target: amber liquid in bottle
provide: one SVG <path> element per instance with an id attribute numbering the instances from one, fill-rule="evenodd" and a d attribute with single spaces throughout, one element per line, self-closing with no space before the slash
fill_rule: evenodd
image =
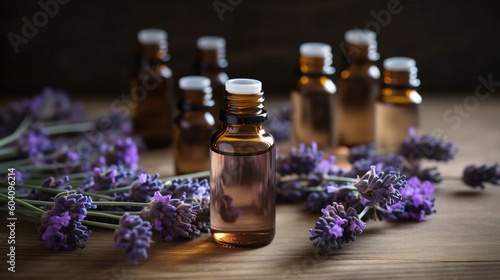
<path id="1" fill-rule="evenodd" d="M 176 174 L 182 174 L 208 170 L 210 166 L 210 155 L 206 145 L 209 145 L 215 121 L 210 111 L 214 103 L 211 99 L 211 91 L 209 78 L 196 76 L 182 78 L 180 82 L 180 87 L 183 88 L 182 79 L 186 82 L 190 82 L 190 79 L 200 80 L 206 79 L 206 85 L 201 88 L 197 88 L 185 89 L 181 102 L 179 104 L 179 112 L 174 122 L 174 154 L 175 170 Z"/>
<path id="2" fill-rule="evenodd" d="M 130 84 L 133 103 L 131 107 L 134 132 L 141 136 L 148 148 L 163 147 L 169 145 L 172 141 L 172 126 L 174 106 L 173 105 L 173 86 L 172 71 L 166 64 L 169 58 L 166 45 L 166 34 L 164 39 L 158 40 L 155 42 L 150 41 L 146 42 L 140 42 L 141 54 L 137 69 L 131 80 Z"/>
<path id="3" fill-rule="evenodd" d="M 211 111 L 213 116 L 218 116 L 220 111 L 224 106 L 224 101 L 225 91 L 224 87 L 225 83 L 228 79 L 228 75 L 224 72 L 228 65 L 226 58 L 225 40 L 220 37 L 204 36 L 206 37 L 200 37 L 197 42 L 198 48 L 198 57 L 196 65 L 196 71 L 198 75 L 206 76 L 210 79 L 213 91 L 213 99 L 215 103 Z M 215 129 L 219 129 L 222 127 L 222 123 L 217 117 L 216 119 Z"/>
<path id="4" fill-rule="evenodd" d="M 338 99 L 337 118 L 339 133 L 339 141 L 340 145 L 349 147 L 369 143 L 374 142 L 375 124 L 374 117 L 375 103 L 380 92 L 379 80 L 380 76 L 380 71 L 373 63 L 373 57 L 378 57 L 378 54 L 372 54 L 375 50 L 368 45 L 347 44 L 347 52 L 348 67 L 341 72 L 338 84 Z"/>
<path id="5" fill-rule="evenodd" d="M 311 57 L 300 55 L 300 69 L 301 75 L 299 79 L 295 90 L 291 92 L 292 114 L 292 145 L 297 145 L 302 142 L 309 146 L 314 140 L 320 148 L 326 149 L 331 148 L 336 146 L 335 114 L 335 98 L 336 86 L 328 76 L 334 73 L 334 69 L 331 66 L 331 58 L 315 57 Z"/>
<path id="6" fill-rule="evenodd" d="M 415 89 L 421 82 L 415 77 L 417 69 L 413 66 L 408 70 L 400 70 L 396 71 L 384 69 L 384 85 L 380 96 L 376 104 L 376 135 L 375 141 L 377 149 L 386 150 L 390 150 L 397 149 L 403 140 L 408 137 L 408 131 L 410 127 L 419 128 L 419 110 L 422 99 Z"/>
<path id="7" fill-rule="evenodd" d="M 264 95 L 260 92 L 249 94 L 227 94 L 225 109 L 221 114 L 221 118 L 224 124 L 222 129 L 213 135 L 210 147 L 211 159 L 210 179 L 211 191 L 211 234 L 216 242 L 231 246 L 264 246 L 273 240 L 275 232 L 275 146 L 273 137 L 263 127 L 263 123 L 266 114 L 262 105 Z"/>

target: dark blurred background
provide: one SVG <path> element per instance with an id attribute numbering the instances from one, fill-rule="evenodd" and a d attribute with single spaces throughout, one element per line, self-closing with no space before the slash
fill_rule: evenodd
<path id="1" fill-rule="evenodd" d="M 143 28 L 158 27 L 168 31 L 169 50 L 172 58 L 170 64 L 176 78 L 192 73 L 196 55 L 196 38 L 205 35 L 219 35 L 227 39 L 227 57 L 230 64 L 227 72 L 230 77 L 250 77 L 262 80 L 267 94 L 287 94 L 295 82 L 299 45 L 309 40 L 330 43 L 334 51 L 334 64 L 338 71 L 344 64 L 339 46 L 344 40 L 344 32 L 349 29 L 367 27 L 378 33 L 379 51 L 382 59 L 377 63 L 381 67 L 383 58 L 394 56 L 409 56 L 416 59 L 423 92 L 443 92 L 472 91 L 478 83 L 477 77 L 492 74 L 493 80 L 500 80 L 500 68 L 496 65 L 500 60 L 500 1 L 425 1 L 393 0 L 373 1 L 323 0 L 319 1 L 259 0 L 153 1 L 90 0 L 86 1 L 50 0 L 32 1 L 2 0 L 0 4 L 2 27 L 0 89 L 3 96 L 15 96 L 32 94 L 47 86 L 65 89 L 74 95 L 116 96 L 127 91 L 129 76 L 132 70 L 137 49 L 136 32 Z M 17 46 L 18 53 L 11 42 L 13 33 L 22 37 L 23 16 L 33 23 L 33 16 L 43 10 L 39 3 L 58 3 L 58 9 L 32 37 L 21 39 Z M 37 21 L 45 20 L 41 14 Z"/>

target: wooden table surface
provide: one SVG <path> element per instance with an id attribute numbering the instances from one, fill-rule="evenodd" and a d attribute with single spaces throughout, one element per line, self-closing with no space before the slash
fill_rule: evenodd
<path id="1" fill-rule="evenodd" d="M 65 251 L 50 251 L 43 242 L 38 241 L 37 224 L 26 218 L 20 217 L 16 225 L 16 273 L 8 272 L 5 260 L 7 255 L 5 215 L 2 211 L 0 238 L 0 279 L 163 279 L 385 279 L 500 279 L 500 187 L 490 185 L 483 191 L 469 188 L 459 181 L 448 180 L 438 185 L 436 205 L 437 214 L 430 216 L 428 221 L 421 223 L 394 223 L 369 221 L 363 234 L 359 235 L 357 241 L 329 254 L 315 251 L 310 241 L 308 229 L 313 226 L 318 216 L 303 209 L 301 204 L 277 206 L 277 230 L 275 239 L 269 246 L 253 249 L 225 248 L 214 243 L 207 234 L 189 242 L 165 242 L 156 238 L 149 251 L 149 259 L 136 266 L 125 261 L 126 256 L 118 249 L 113 249 L 113 230 L 94 228 L 85 250 Z M 455 160 L 447 164 L 438 164 L 443 175 L 461 175 L 464 166 L 470 163 L 481 164 L 492 164 L 500 161 L 500 96 L 491 96 L 486 100 L 474 104 L 473 95 L 455 95 L 451 97 L 424 97 L 422 127 L 425 132 L 442 132 L 459 146 L 460 151 Z M 149 172 L 170 176 L 173 172 L 171 150 L 164 150 L 141 153 L 141 165 Z M 459 105 L 469 102 L 462 115 L 453 112 L 455 104 Z M 447 118 L 456 117 L 451 120 L 443 117 L 448 109 L 453 111 Z"/>

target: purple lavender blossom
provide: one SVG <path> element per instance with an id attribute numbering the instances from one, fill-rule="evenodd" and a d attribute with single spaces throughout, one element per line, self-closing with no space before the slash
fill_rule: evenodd
<path id="1" fill-rule="evenodd" d="M 139 260 L 146 260 L 148 257 L 147 251 L 150 247 L 152 233 L 151 230 L 152 229 L 151 224 L 147 221 L 143 221 L 140 216 L 130 215 L 129 213 L 125 213 L 120 220 L 119 224 L 119 228 L 115 230 L 114 239 L 114 247 L 117 248 L 123 249 L 126 254 L 128 254 L 128 260 L 137 265 Z"/>
<path id="2" fill-rule="evenodd" d="M 170 195 L 164 196 L 159 193 L 161 192 L 156 192 L 149 208 L 145 211 L 145 215 L 151 218 L 155 229 L 160 232 L 160 237 L 168 242 L 179 238 L 185 238 L 192 239 L 199 236 L 200 232 L 193 223 L 196 219 L 196 217 L 201 211 L 200 205 L 194 202 L 192 203 L 186 203 L 184 195 L 178 199 L 172 199 Z"/>
<path id="3" fill-rule="evenodd" d="M 287 181 L 285 182 L 281 182 L 277 183 L 276 188 L 276 200 L 277 202 L 286 203 L 291 203 L 299 201 L 303 196 L 303 194 L 301 190 L 300 189 L 300 185 L 298 181 Z"/>
<path id="4" fill-rule="evenodd" d="M 92 174 L 91 174 L 83 180 L 83 184 L 78 190 L 89 192 L 107 190 L 113 189 L 130 185 L 138 178 L 138 175 L 144 172 L 141 170 L 133 172 L 130 170 L 126 169 L 121 165 L 110 165 L 112 166 L 96 167 L 94 168 Z"/>
<path id="5" fill-rule="evenodd" d="M 414 170 L 407 175 L 409 177 L 414 176 L 419 178 L 420 180 L 425 181 L 429 181 L 433 183 L 440 183 L 442 180 L 442 178 L 437 166 L 429 168 L 422 169 L 418 166 L 414 168 Z"/>
<path id="6" fill-rule="evenodd" d="M 81 243 L 81 240 L 87 241 L 91 233 L 81 222 L 85 217 L 87 213 L 87 209 L 91 209 L 95 208 L 90 197 L 79 194 L 70 194 L 68 195 L 62 195 L 57 197 L 52 207 L 43 214 L 41 221 L 41 227 L 39 228 L 40 236 L 40 240 L 46 241 L 48 247 L 57 250 L 73 250 L 77 248 L 83 249 L 85 245 Z"/>
<path id="7" fill-rule="evenodd" d="M 349 208 L 346 212 L 343 205 L 335 202 L 327 206 L 322 211 L 323 215 L 318 220 L 315 225 L 315 227 L 309 230 L 311 234 L 310 240 L 315 242 L 313 245 L 324 250 L 336 249 L 340 249 L 342 245 L 351 241 L 355 241 L 357 234 L 362 233 L 366 226 L 366 224 L 360 220 L 356 210 L 353 208 Z"/>
<path id="8" fill-rule="evenodd" d="M 352 147 L 349 149 L 349 153 L 348 160 L 351 164 L 361 159 L 366 159 L 370 158 L 374 156 L 374 150 L 375 148 L 373 143 L 368 143 L 370 144 L 364 144 Z"/>
<path id="9" fill-rule="evenodd" d="M 330 205 L 334 202 L 338 203 L 342 203 L 347 208 L 351 207 L 355 207 L 359 202 L 359 198 L 357 194 L 350 189 L 350 184 L 348 183 L 340 185 L 340 186 L 334 182 L 328 181 L 321 185 L 321 187 L 326 188 L 326 191 L 320 192 L 315 192 L 310 194 L 304 204 L 305 207 L 314 213 L 319 213 L 326 205 Z"/>
<path id="10" fill-rule="evenodd" d="M 477 166 L 473 165 L 466 166 L 463 172 L 462 181 L 469 186 L 474 187 L 479 187 L 483 189 L 485 188 L 484 183 L 490 183 L 494 185 L 499 185 L 500 177 L 500 169 L 498 163 L 497 163 L 489 167 L 486 165 Z"/>
<path id="11" fill-rule="evenodd" d="M 282 104 L 268 111 L 268 115 L 269 121 L 264 123 L 265 128 L 272 133 L 273 137 L 278 141 L 283 141 L 289 139 L 290 133 L 291 107 L 287 104 Z"/>
<path id="12" fill-rule="evenodd" d="M 130 190 L 130 196 L 133 201 L 140 202 L 150 202 L 151 198 L 155 193 L 155 192 L 159 192 L 162 188 L 162 183 L 159 179 L 159 174 L 152 175 L 144 173 L 139 174 L 137 180 L 132 183 Z"/>
<path id="13" fill-rule="evenodd" d="M 100 146 L 101 166 L 116 164 L 121 164 L 132 169 L 137 169 L 139 160 L 138 149 L 137 145 L 129 136 L 124 139 L 118 138 L 112 143 L 102 143 Z"/>
<path id="14" fill-rule="evenodd" d="M 390 171 L 388 175 L 383 172 L 376 173 L 376 167 L 371 165 L 371 170 L 358 180 L 354 185 L 358 190 L 361 195 L 373 203 L 376 204 L 380 203 L 385 204 L 385 203 L 392 204 L 401 200 L 401 196 L 399 189 L 405 186 L 407 184 L 405 175 L 400 175 L 400 173 L 396 171 Z"/>
<path id="15" fill-rule="evenodd" d="M 66 121 L 70 120 L 73 122 L 80 122 L 86 119 L 83 108 L 79 103 L 72 103 L 69 97 L 65 92 L 56 90 L 49 88 L 44 88 L 40 93 L 32 98 L 28 106 L 29 111 L 28 111 L 32 119 L 38 121 Z"/>
<path id="16" fill-rule="evenodd" d="M 161 191 L 161 195 L 170 195 L 174 198 L 179 198 L 184 195 L 188 201 L 190 198 L 197 198 L 198 200 L 207 199 L 209 196 L 210 187 L 207 179 L 201 179 L 203 180 L 188 178 L 183 179 L 175 179 L 166 183 L 164 187 Z"/>
<path id="17" fill-rule="evenodd" d="M 38 125 L 31 125 L 25 132 L 21 134 L 16 143 L 16 147 L 18 152 L 20 156 L 27 157 L 31 159 L 36 160 L 42 158 L 46 154 L 52 153 L 54 151 L 53 146 L 49 138 L 48 132 Z M 39 163 L 37 160 L 35 163 Z"/>
<path id="18" fill-rule="evenodd" d="M 435 200 L 433 196 L 436 188 L 435 185 L 428 181 L 420 181 L 417 177 L 413 177 L 408 180 L 407 185 L 400 189 L 402 197 L 402 201 L 386 206 L 385 213 L 390 220 L 397 221 L 403 220 L 418 221 L 422 222 L 427 220 L 426 216 L 436 212 L 434 208 Z"/>
<path id="19" fill-rule="evenodd" d="M 47 188 L 54 189 L 62 191 L 68 191 L 72 189 L 72 186 L 67 184 L 70 180 L 68 176 L 63 177 L 58 179 L 53 178 L 55 177 L 50 177 L 43 181 L 41 185 L 43 188 Z M 55 194 L 51 192 L 47 192 L 39 189 L 35 190 L 32 190 L 30 194 L 28 195 L 28 199 L 44 201 L 52 201 L 54 200 L 54 196 Z"/>
<path id="20" fill-rule="evenodd" d="M 356 161 L 352 164 L 352 168 L 350 172 L 345 176 L 355 178 L 358 176 L 362 176 L 371 170 L 371 166 L 375 166 L 377 170 L 379 170 L 385 173 L 392 171 L 397 171 L 402 173 L 405 171 L 404 166 L 404 160 L 401 155 L 393 154 L 386 155 L 381 155 L 373 156 L 369 158 L 363 158 Z"/>
<path id="21" fill-rule="evenodd" d="M 448 142 L 443 139 L 427 134 L 420 136 L 417 135 L 415 128 L 411 128 L 409 131 L 409 137 L 404 140 L 400 146 L 398 153 L 403 156 L 411 162 L 417 162 L 423 158 L 433 160 L 442 161 L 446 162 L 453 159 L 459 150 L 452 142 Z"/>
<path id="22" fill-rule="evenodd" d="M 322 161 L 324 152 L 318 149 L 316 142 L 312 142 L 311 147 L 308 147 L 304 144 L 300 144 L 298 148 L 292 148 L 288 157 L 278 159 L 277 170 L 282 176 L 292 174 L 304 175 L 314 171 L 318 164 Z"/>

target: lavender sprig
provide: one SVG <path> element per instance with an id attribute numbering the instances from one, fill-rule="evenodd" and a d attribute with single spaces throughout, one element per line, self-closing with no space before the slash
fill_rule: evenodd
<path id="1" fill-rule="evenodd" d="M 432 160 L 442 161 L 446 162 L 454 158 L 458 151 L 452 142 L 448 142 L 443 139 L 427 134 L 420 136 L 417 135 L 415 128 L 409 129 L 409 137 L 405 139 L 399 148 L 399 153 L 411 162 L 419 161 L 424 158 Z"/>
<path id="2" fill-rule="evenodd" d="M 470 165 L 465 168 L 463 172 L 462 181 L 466 184 L 471 187 L 479 187 L 482 189 L 486 188 L 483 183 L 490 183 L 494 185 L 499 185 L 500 177 L 500 169 L 498 163 L 491 166 L 483 165 L 480 166 Z"/>
<path id="3" fill-rule="evenodd" d="M 148 257 L 147 251 L 150 247 L 152 233 L 151 230 L 151 224 L 147 221 L 142 220 L 141 216 L 130 215 L 129 213 L 125 213 L 120 220 L 119 224 L 119 228 L 115 230 L 114 239 L 114 244 L 115 248 L 123 249 L 126 254 L 128 254 L 128 260 L 137 265 L 139 260 L 146 260 Z"/>
<path id="4" fill-rule="evenodd" d="M 390 171 L 387 175 L 382 172 L 376 173 L 376 167 L 371 165 L 371 170 L 358 180 L 354 185 L 362 196 L 374 204 L 382 203 L 383 204 L 392 204 L 401 200 L 401 195 L 399 191 L 400 188 L 406 186 L 406 179 L 405 175 L 400 175 L 400 173 L 395 171 Z"/>

